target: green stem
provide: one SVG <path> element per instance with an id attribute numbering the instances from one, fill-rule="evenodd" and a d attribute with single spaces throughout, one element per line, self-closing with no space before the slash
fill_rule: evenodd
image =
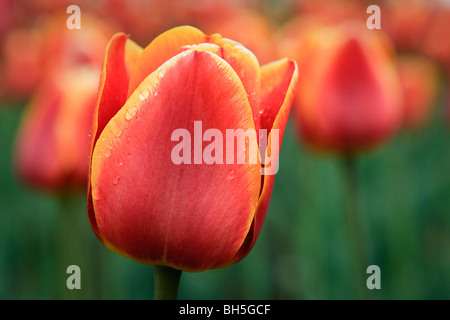
<path id="1" fill-rule="evenodd" d="M 154 291 L 154 296 L 155 300 L 176 300 L 178 293 L 178 289 L 182 271 L 166 266 L 159 266 L 154 266 L 154 276 L 155 280 Z"/>
<path id="2" fill-rule="evenodd" d="M 367 261 L 365 240 L 363 234 L 363 228 L 361 223 L 359 206 L 358 201 L 359 196 L 358 193 L 359 189 L 356 168 L 356 159 L 354 155 L 347 155 L 344 159 L 344 171 L 346 183 L 347 199 L 347 206 L 345 212 L 345 222 L 346 222 L 349 239 L 350 252 L 352 253 L 353 263 L 355 267 L 356 277 L 356 287 L 358 295 L 361 299 L 367 299 L 366 275 Z"/>
<path id="3" fill-rule="evenodd" d="M 74 195 L 66 194 L 59 194 L 58 199 L 60 208 L 58 215 L 59 222 L 57 228 L 59 234 L 58 245 L 58 249 L 60 257 L 58 271 L 62 276 L 59 286 L 61 288 L 60 295 L 60 299 L 67 300 L 75 299 L 81 294 L 78 294 L 77 290 L 69 290 L 66 285 L 67 276 L 66 270 L 69 265 L 80 265 L 80 261 L 78 259 L 77 260 L 80 248 L 77 242 L 79 234 L 78 225 L 77 225 L 76 198 Z"/>

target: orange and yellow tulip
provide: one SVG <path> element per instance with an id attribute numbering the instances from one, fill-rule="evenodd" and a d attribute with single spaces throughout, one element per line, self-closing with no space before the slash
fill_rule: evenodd
<path id="1" fill-rule="evenodd" d="M 227 164 L 175 164 L 170 157 L 174 144 L 171 137 L 175 129 L 184 128 L 191 133 L 194 121 L 202 121 L 203 128 L 214 128 L 225 134 L 225 129 L 266 129 L 269 136 L 278 129 L 280 144 L 286 124 L 297 80 L 297 67 L 295 61 L 283 59 L 261 67 L 253 54 L 241 45 L 216 34 L 209 36 L 189 25 L 171 29 L 157 37 L 144 50 L 122 33 L 116 34 L 109 43 L 102 72 L 98 102 L 94 114 L 91 149 L 88 200 L 88 214 L 93 230 L 101 242 L 113 251 L 144 264 L 169 266 L 179 270 L 196 272 L 231 265 L 247 255 L 258 237 L 266 215 L 275 175 L 261 175 L 261 163 Z"/>

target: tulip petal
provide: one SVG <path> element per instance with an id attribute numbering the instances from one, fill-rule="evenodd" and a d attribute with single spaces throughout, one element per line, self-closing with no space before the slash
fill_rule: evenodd
<path id="1" fill-rule="evenodd" d="M 119 33 L 114 35 L 107 47 L 106 52 L 105 61 L 102 70 L 100 81 L 97 105 L 94 111 L 91 133 L 91 156 L 98 138 L 106 125 L 109 121 L 126 102 L 130 71 L 137 58 L 143 49 L 129 39 L 124 33 Z M 98 238 L 102 240 L 98 232 L 93 211 L 91 195 L 91 187 L 89 182 L 88 189 L 88 215 L 93 229 Z"/>
<path id="2" fill-rule="evenodd" d="M 214 34 L 214 35 L 207 37 L 206 40 L 212 43 L 203 43 L 196 45 L 188 45 L 183 47 L 182 51 L 188 50 L 207 51 L 215 54 L 230 64 L 230 65 L 239 77 L 246 91 L 247 95 L 252 111 L 256 130 L 258 131 L 260 124 L 259 117 L 260 115 L 259 110 L 260 96 L 259 98 L 260 82 L 260 67 L 257 59 L 253 54 L 253 53 L 241 45 L 230 40 L 222 38 L 219 34 Z"/>
<path id="3" fill-rule="evenodd" d="M 185 129 L 189 132 L 194 155 L 188 158 L 195 162 L 197 143 L 202 137 L 194 129 L 194 121 L 202 121 L 203 131 L 215 127 L 226 137 L 226 129 L 254 129 L 251 109 L 243 86 L 236 73 L 224 60 L 209 52 L 187 50 L 170 59 L 142 82 L 123 107 L 105 128 L 97 142 L 92 161 L 92 191 L 94 202 L 96 222 L 105 241 L 118 252 L 142 263 L 169 265 L 185 271 L 198 271 L 226 266 L 231 261 L 241 246 L 250 228 L 260 193 L 260 164 L 174 164 L 172 157 L 172 148 L 180 144 L 181 140 L 172 141 L 172 136 L 176 129 Z"/>
<path id="4" fill-rule="evenodd" d="M 128 95 L 129 97 L 145 78 L 153 72 L 165 62 L 180 52 L 182 47 L 189 45 L 198 44 L 206 42 L 206 35 L 201 31 L 196 28 L 189 26 L 181 26 L 170 29 L 157 37 L 144 49 L 133 70 L 128 89 Z"/>
<path id="5" fill-rule="evenodd" d="M 280 114 L 280 110 L 286 101 L 286 99 L 292 102 L 291 97 L 285 97 L 290 94 L 296 89 L 298 75 L 297 64 L 292 60 L 285 59 L 272 62 L 261 67 L 261 95 L 260 114 L 261 128 L 264 129 L 271 130 L 275 120 Z"/>
<path id="6" fill-rule="evenodd" d="M 223 48 L 223 59 L 228 62 L 238 75 L 246 91 L 249 102 L 252 109 L 253 117 L 255 125 L 257 131 L 259 131 L 260 123 L 260 80 L 261 82 L 260 66 L 258 61 L 251 51 L 240 45 L 236 45 L 232 46 L 226 43 Z"/>
<path id="7" fill-rule="evenodd" d="M 270 201 L 275 177 L 272 173 L 274 168 L 278 168 L 278 154 L 270 154 L 277 150 L 272 148 L 272 135 L 274 130 L 278 130 L 278 147 L 280 148 L 297 86 L 298 78 L 298 72 L 297 65 L 294 60 L 283 59 L 270 64 L 262 68 L 262 90 L 265 90 L 261 103 L 267 108 L 272 106 L 271 112 L 277 111 L 272 120 L 266 117 L 262 123 L 266 125 L 270 124 L 267 145 L 267 150 L 270 150 L 269 155 L 273 157 L 273 162 L 265 165 L 262 188 L 257 208 L 252 226 L 246 239 L 241 248 L 234 258 L 234 263 L 245 257 L 253 247 L 261 231 L 266 215 Z M 278 79 L 277 83 L 272 80 Z M 281 101 L 279 106 L 277 101 Z M 276 97 L 272 95 L 280 95 Z"/>
<path id="8" fill-rule="evenodd" d="M 96 109 L 94 113 L 94 118 L 92 132 L 92 146 L 94 148 L 95 142 L 105 126 L 109 121 L 125 103 L 127 98 L 127 92 L 130 75 L 130 71 L 135 63 L 137 58 L 143 49 L 129 39 L 124 33 L 120 33 L 113 36 L 107 48 L 105 60 L 101 76 L 98 96 L 99 98 Z"/>

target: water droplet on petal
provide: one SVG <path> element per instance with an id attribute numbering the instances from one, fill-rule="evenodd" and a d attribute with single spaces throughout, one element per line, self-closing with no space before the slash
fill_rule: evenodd
<path id="1" fill-rule="evenodd" d="M 112 185 L 117 185 L 119 183 L 120 179 L 120 177 L 119 176 L 115 176 L 112 182 L 114 184 Z"/>
<path id="2" fill-rule="evenodd" d="M 134 106 L 130 108 L 126 111 L 125 118 L 128 121 L 132 119 L 133 119 L 136 114 L 138 110 L 139 109 L 135 106 Z"/>
<path id="3" fill-rule="evenodd" d="M 120 158 L 118 162 L 118 165 L 121 166 L 125 163 L 124 162 L 122 158 Z"/>
<path id="4" fill-rule="evenodd" d="M 145 89 L 144 90 L 140 92 L 139 97 L 139 98 L 141 101 L 145 100 L 148 96 L 149 95 L 149 91 Z"/>
<path id="5" fill-rule="evenodd" d="M 230 170 L 228 174 L 228 180 L 233 180 L 234 178 L 234 170 Z"/>
<path id="6" fill-rule="evenodd" d="M 165 74 L 164 70 L 160 70 L 158 74 L 158 78 L 162 78 Z"/>
<path id="7" fill-rule="evenodd" d="M 114 133 L 116 137 L 120 137 L 122 135 L 122 131 L 120 127 L 118 127 L 118 126 L 114 128 Z"/>
<path id="8" fill-rule="evenodd" d="M 111 149 L 109 147 L 105 152 L 105 157 L 110 157 L 112 152 L 111 153 Z"/>
<path id="9" fill-rule="evenodd" d="M 153 95 L 155 96 L 155 97 L 159 95 L 160 92 L 157 90 L 156 90 Z"/>

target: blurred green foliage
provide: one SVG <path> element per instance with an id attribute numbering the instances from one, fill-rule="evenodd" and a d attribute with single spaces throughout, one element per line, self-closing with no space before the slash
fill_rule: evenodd
<path id="1" fill-rule="evenodd" d="M 337 157 L 311 154 L 296 137 L 293 123 L 289 122 L 281 149 L 280 169 L 276 177 L 271 202 L 263 230 L 252 252 L 240 262 L 227 268 L 199 273 L 183 273 L 179 295 L 179 299 L 356 299 L 355 282 L 358 278 L 352 266 L 343 214 L 345 206 L 345 182 L 341 162 Z M 360 215 L 364 232 L 368 263 L 378 265 L 381 270 L 381 290 L 367 291 L 371 299 L 450 299 L 450 158 L 449 129 L 444 122 L 440 100 L 429 124 L 418 132 L 401 132 L 386 145 L 357 159 Z M 13 105 L 0 107 L 0 279 L 0 299 L 153 299 L 153 267 L 135 263 L 110 251 L 95 238 L 87 219 L 85 193 L 64 197 L 36 191 L 18 181 L 14 173 L 12 156 L 15 133 L 21 117 L 22 107 Z M 71 263 L 81 267 L 81 290 L 70 291 L 66 288 L 67 268 Z"/>

